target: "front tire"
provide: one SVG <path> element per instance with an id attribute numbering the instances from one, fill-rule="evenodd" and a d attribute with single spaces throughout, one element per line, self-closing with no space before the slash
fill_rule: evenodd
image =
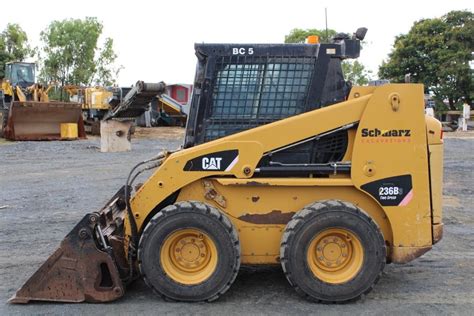
<path id="1" fill-rule="evenodd" d="M 166 207 L 154 216 L 147 225 L 140 239 L 138 251 L 139 268 L 142 276 L 147 285 L 164 298 L 179 301 L 213 301 L 228 290 L 236 277 L 240 266 L 240 246 L 236 229 L 228 218 L 214 207 L 200 202 L 179 202 Z"/>
<path id="2" fill-rule="evenodd" d="M 280 251 L 281 263 L 285 274 L 288 280 L 298 293 L 308 299 L 319 302 L 345 302 L 355 300 L 370 292 L 379 279 L 385 265 L 386 257 L 386 251 L 384 239 L 376 223 L 365 213 L 359 208 L 350 203 L 334 200 L 315 202 L 294 215 L 292 219 L 287 225 L 282 238 Z"/>

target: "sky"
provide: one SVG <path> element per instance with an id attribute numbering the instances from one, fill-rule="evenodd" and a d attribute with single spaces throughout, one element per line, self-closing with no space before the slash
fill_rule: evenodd
<path id="1" fill-rule="evenodd" d="M 40 1 L 22 0 L 22 10 L 17 14 L 4 15 L 0 22 L 0 32 L 9 23 L 18 23 L 26 32 L 33 46 L 40 46 L 40 32 L 46 28 L 51 21 L 90 16 L 96 17 L 104 24 L 103 37 L 111 37 L 114 41 L 114 49 L 118 55 L 117 64 L 124 67 L 119 75 L 118 82 L 121 86 L 129 86 L 140 80 L 151 82 L 164 81 L 169 84 L 176 83 L 193 83 L 196 62 L 193 43 L 282 43 L 286 34 L 293 28 L 325 28 L 325 7 L 328 12 L 328 27 L 337 31 L 351 33 L 363 26 L 368 28 L 364 47 L 358 60 L 373 72 L 372 77 L 376 80 L 378 67 L 391 51 L 395 36 L 408 32 L 415 21 L 425 18 L 439 17 L 452 10 L 474 10 L 474 2 L 465 0 L 435 1 L 380 1 L 313 0 L 269 1 L 248 0 L 230 1 L 221 0 L 141 1 L 82 0 L 80 3 L 56 0 L 44 0 Z"/>

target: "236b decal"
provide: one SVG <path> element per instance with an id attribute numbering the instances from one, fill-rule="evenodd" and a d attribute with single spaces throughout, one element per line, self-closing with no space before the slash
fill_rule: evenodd
<path id="1" fill-rule="evenodd" d="M 404 206 L 408 204 L 411 200 L 413 198 L 412 181 L 411 175 L 403 175 L 399 176 L 391 177 L 370 182 L 361 186 L 362 189 L 367 192 L 371 195 L 383 206 Z"/>

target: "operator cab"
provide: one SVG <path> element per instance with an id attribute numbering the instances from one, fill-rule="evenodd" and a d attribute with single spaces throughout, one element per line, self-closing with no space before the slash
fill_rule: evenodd
<path id="1" fill-rule="evenodd" d="M 302 113 L 341 102 L 347 99 L 352 85 L 344 79 L 341 63 L 344 59 L 357 58 L 360 53 L 360 42 L 365 36 L 367 28 L 360 28 L 352 36 L 342 33 L 337 34 L 330 43 L 319 43 L 317 39 L 308 43 L 284 44 L 195 44 L 195 52 L 198 60 L 190 111 L 187 124 L 184 147 L 188 148 L 209 141 Z"/>
<path id="2" fill-rule="evenodd" d="M 21 88 L 25 88 L 34 84 L 35 82 L 35 63 L 17 62 L 11 62 L 6 64 L 5 78 L 9 81 L 12 86 L 20 86 Z"/>
<path id="3" fill-rule="evenodd" d="M 299 114 L 345 101 L 351 91 L 351 84 L 344 79 L 341 63 L 346 59 L 360 57 L 360 42 L 364 37 L 367 29 L 361 28 L 352 36 L 342 33 L 337 34 L 330 43 L 320 43 L 314 40 L 307 43 L 285 44 L 194 44 L 198 62 L 190 111 L 187 122 L 184 149 Z M 288 147 L 261 160 L 259 168 L 275 163 L 298 164 L 340 162 L 347 151 L 349 127 L 332 131 L 314 140 Z"/>

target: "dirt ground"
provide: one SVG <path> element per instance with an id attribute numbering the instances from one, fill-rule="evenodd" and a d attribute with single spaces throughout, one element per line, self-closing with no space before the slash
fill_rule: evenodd
<path id="1" fill-rule="evenodd" d="M 183 129 L 163 128 L 137 131 L 136 138 L 132 140 L 133 151 L 126 153 L 99 153 L 99 138 L 67 142 L 13 142 L 0 141 L 0 301 L 0 315 L 23 314 L 104 314 L 111 315 L 134 314 L 284 314 L 314 313 L 323 312 L 333 314 L 419 314 L 472 314 L 474 307 L 474 187 L 474 137 L 462 135 L 449 135 L 445 141 L 445 168 L 444 211 L 445 237 L 434 249 L 415 261 L 405 265 L 388 265 L 381 280 L 370 294 L 358 302 L 342 305 L 327 305 L 310 303 L 300 298 L 289 286 L 280 268 L 242 269 L 230 290 L 216 302 L 195 304 L 166 302 L 154 295 L 142 281 L 138 281 L 128 288 L 126 295 L 117 302 L 105 304 L 60 304 L 38 303 L 21 306 L 8 304 L 7 300 L 54 250 L 62 239 L 86 212 L 98 210 L 124 182 L 130 168 L 137 162 L 153 155 L 163 148 L 174 149 L 181 146 Z"/>

